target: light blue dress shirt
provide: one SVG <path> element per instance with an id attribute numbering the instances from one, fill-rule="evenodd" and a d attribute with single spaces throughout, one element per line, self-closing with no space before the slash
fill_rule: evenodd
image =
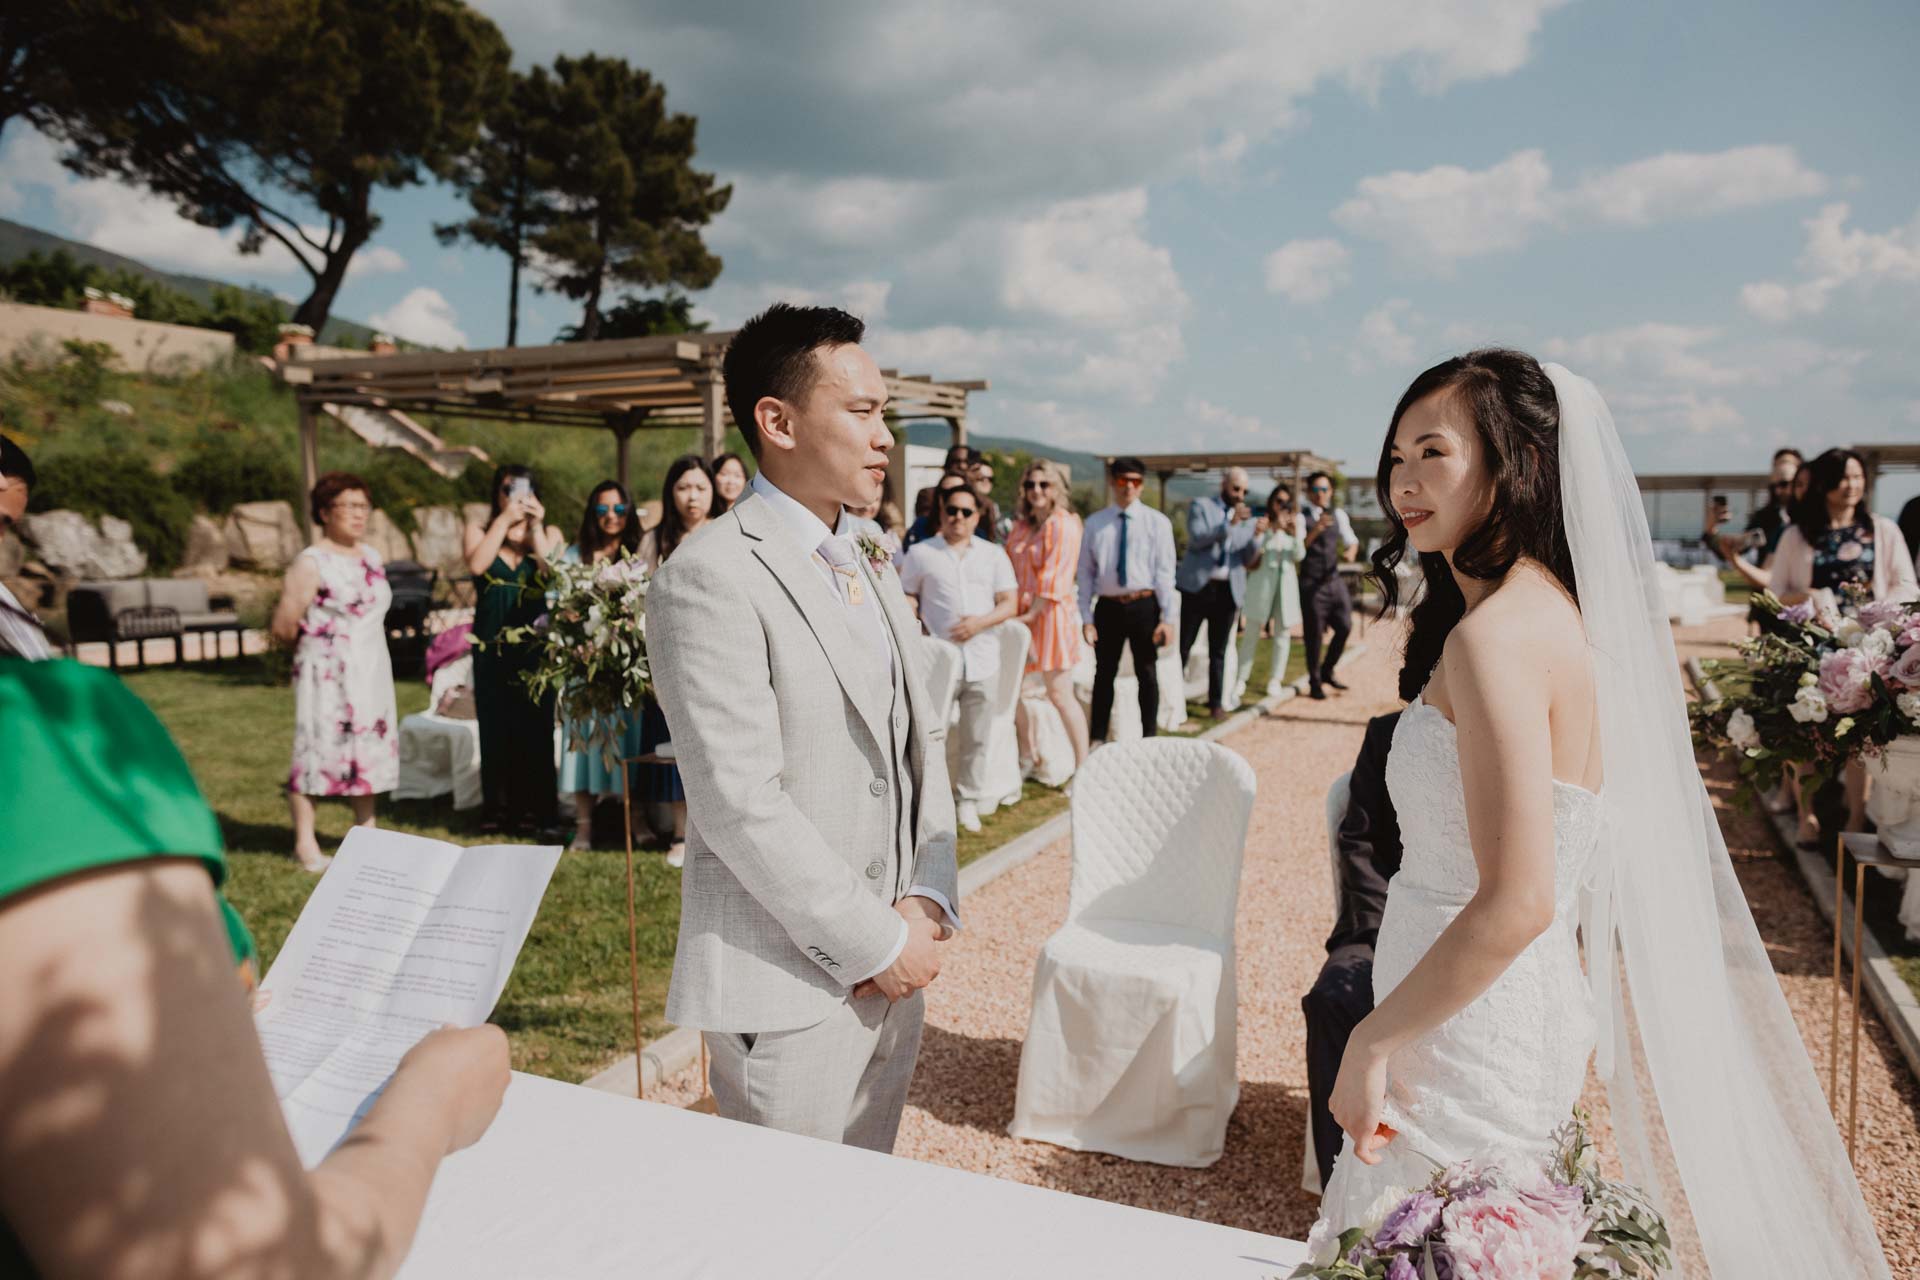
<path id="1" fill-rule="evenodd" d="M 1171 521 L 1162 513 L 1137 500 L 1124 509 L 1112 504 L 1086 519 L 1077 583 L 1082 622 L 1091 622 L 1094 597 L 1153 589 L 1160 606 L 1162 622 L 1177 628 L 1181 608 L 1175 585 L 1176 554 Z M 1123 585 L 1119 559 L 1121 519 L 1128 520 L 1126 569 Z"/>

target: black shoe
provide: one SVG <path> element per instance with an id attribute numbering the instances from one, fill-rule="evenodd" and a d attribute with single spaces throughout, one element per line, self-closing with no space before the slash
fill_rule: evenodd
<path id="1" fill-rule="evenodd" d="M 1323 683 L 1327 686 L 1339 691 L 1346 691 L 1348 686 L 1337 680 L 1332 674 L 1323 676 Z"/>
<path id="2" fill-rule="evenodd" d="M 1326 700 L 1328 695 L 1322 687 L 1318 685 L 1314 685 L 1310 689 L 1308 696 L 1315 700 Z"/>

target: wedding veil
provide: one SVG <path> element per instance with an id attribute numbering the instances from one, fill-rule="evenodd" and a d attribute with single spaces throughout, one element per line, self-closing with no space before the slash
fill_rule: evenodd
<path id="1" fill-rule="evenodd" d="M 1609 411 L 1593 383 L 1556 364 L 1545 365 L 1559 402 L 1562 501 L 1583 620 L 1593 659 L 1604 759 L 1604 832 L 1585 888 L 1582 923 L 1599 1022 L 1597 1069 L 1608 1085 L 1614 1136 L 1629 1179 L 1646 1190 L 1680 1237 L 1693 1236 L 1712 1276 L 1724 1278 L 1843 1276 L 1889 1280 L 1889 1270 L 1838 1132 L 1747 905 L 1695 761 L 1673 641 L 1657 580 L 1644 507 Z"/>

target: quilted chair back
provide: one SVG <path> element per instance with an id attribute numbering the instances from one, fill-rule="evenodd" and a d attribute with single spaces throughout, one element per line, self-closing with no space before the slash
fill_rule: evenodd
<path id="1" fill-rule="evenodd" d="M 1325 812 L 1334 899 L 1335 918 L 1340 914 L 1342 892 L 1341 859 L 1338 832 L 1349 804 L 1351 779 L 1352 775 L 1350 771 L 1339 776 L 1330 786 L 1325 803 Z"/>
<path id="2" fill-rule="evenodd" d="M 1108 745 L 1094 752 L 1076 775 L 1072 803 L 1073 853 L 1069 921 L 1085 918 L 1168 924 L 1231 941 L 1244 848 L 1257 784 L 1252 768 L 1237 754 L 1216 744 L 1189 739 L 1154 738 Z"/>
<path id="3" fill-rule="evenodd" d="M 958 646 L 936 637 L 922 636 L 919 641 L 925 648 L 927 663 L 927 690 L 934 708 L 933 725 L 945 726 L 951 718 L 962 664 L 962 653 Z"/>

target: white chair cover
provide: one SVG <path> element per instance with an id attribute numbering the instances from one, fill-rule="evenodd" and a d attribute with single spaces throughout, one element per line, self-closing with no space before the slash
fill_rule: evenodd
<path id="1" fill-rule="evenodd" d="M 992 720 L 988 738 L 987 794 L 975 804 L 981 817 L 992 813 L 1001 806 L 1015 804 L 1022 798 L 1024 779 L 1021 767 L 1016 715 L 1031 636 L 1028 626 L 1016 621 L 1004 623 L 992 629 L 999 646 L 1000 666 L 992 698 Z M 948 735 L 949 777 L 959 777 L 957 755 L 960 745 L 955 735 Z"/>
<path id="2" fill-rule="evenodd" d="M 1032 1015 L 1021 1058 L 1013 1136 L 1174 1166 L 1205 1167 L 1218 1160 L 1238 1093 L 1234 924 L 1244 845 L 1257 783 L 1251 767 L 1233 751 L 1195 739 L 1158 739 L 1099 747 L 1081 769 L 1072 798 L 1074 852 L 1067 924 L 1044 944 L 1035 972 Z"/>
<path id="3" fill-rule="evenodd" d="M 1158 731 L 1165 732 L 1180 728 L 1187 720 L 1184 680 L 1179 663 L 1177 647 L 1169 644 L 1158 651 L 1156 665 L 1159 693 Z M 1138 707 L 1138 690 L 1130 650 L 1123 649 L 1115 685 L 1114 701 L 1109 724 L 1109 738 L 1113 743 L 1136 740 L 1142 737 Z M 1090 716 L 1095 668 L 1090 645 L 1074 669 L 1074 684 L 1077 695 Z"/>
<path id="4" fill-rule="evenodd" d="M 1325 800 L 1325 815 L 1332 880 L 1334 909 L 1336 918 L 1341 908 L 1342 887 L 1338 831 L 1349 803 L 1351 771 L 1337 777 L 1330 787 Z M 1322 1191 L 1310 1115 L 1304 1127 L 1302 1188 L 1317 1197 Z"/>
<path id="5" fill-rule="evenodd" d="M 1020 699 L 1022 709 L 1027 719 L 1035 757 L 1023 762 L 1024 773 L 1047 787 L 1061 787 L 1073 776 L 1075 765 L 1072 740 L 1038 673 L 1033 673 L 1023 680 Z"/>
<path id="6" fill-rule="evenodd" d="M 445 717 L 430 711 L 404 717 L 399 728 L 399 772 L 393 799 L 432 799 L 451 794 L 455 810 L 471 809 L 481 804 L 480 740 L 477 720 Z"/>
<path id="7" fill-rule="evenodd" d="M 955 709 L 962 657 L 959 647 L 947 641 L 931 636 L 921 636 L 920 643 L 926 647 L 928 691 L 934 712 L 933 724 L 945 725 L 950 723 Z"/>

